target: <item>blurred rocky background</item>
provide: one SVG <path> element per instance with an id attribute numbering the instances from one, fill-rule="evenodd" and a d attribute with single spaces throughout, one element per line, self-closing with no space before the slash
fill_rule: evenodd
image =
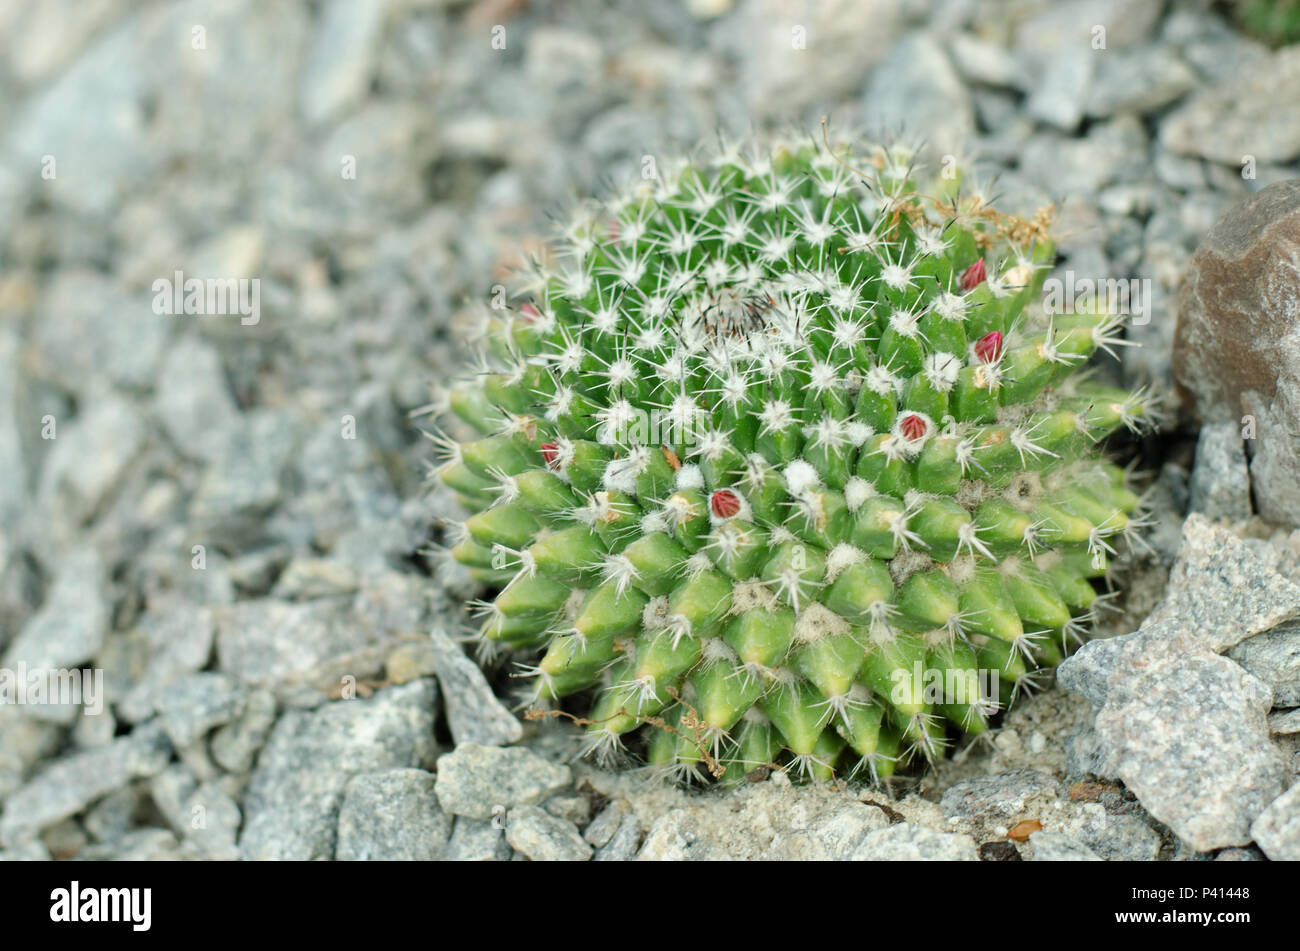
<path id="1" fill-rule="evenodd" d="M 550 216 L 572 199 L 638 175 L 642 162 L 715 135 L 790 125 L 812 133 L 824 114 L 836 128 L 925 136 L 928 155 L 976 155 L 1010 211 L 1055 205 L 1064 268 L 1082 276 L 1149 278 L 1157 297 L 1114 373 L 1170 396 L 1176 284 L 1198 242 L 1228 205 L 1299 172 L 1300 51 L 1243 34 L 1226 5 L 1172 0 L 652 0 L 638 3 L 421 0 L 0 0 L 0 665 L 103 670 L 107 707 L 0 705 L 0 858 L 630 858 L 744 857 L 1137 859 L 1297 857 L 1300 727 L 1300 635 L 1289 600 L 1300 577 L 1300 539 L 1254 517 L 1242 435 L 1230 420 L 1196 438 L 1179 409 L 1137 452 L 1154 485 L 1153 551 L 1127 564 L 1125 608 L 1108 632 L 1132 632 L 1163 599 L 1163 623 L 1195 632 L 1221 622 L 1202 610 L 1170 610 L 1165 591 L 1194 591 L 1219 567 L 1197 553 L 1235 543 L 1232 565 L 1269 594 L 1241 602 L 1251 621 L 1199 642 L 1193 680 L 1169 694 L 1108 689 L 1167 641 L 1079 659 L 1075 694 L 1055 686 L 1011 714 L 1004 729 L 921 781 L 861 797 L 836 789 L 793 789 L 780 775 L 727 794 L 690 795 L 571 762 L 572 738 L 558 723 L 519 722 L 508 710 L 509 667 L 480 668 L 462 648 L 469 590 L 425 554 L 449 502 L 422 489 L 429 452 L 411 416 L 429 401 L 429 386 L 466 366 L 454 338 L 458 312 L 546 237 Z M 259 280 L 258 318 L 157 314 L 154 281 L 185 277 Z M 1223 736 L 1220 762 L 1245 763 L 1256 780 L 1235 791 L 1228 770 L 1198 770 L 1196 719 L 1220 714 L 1243 723 Z M 1125 723 L 1169 723 L 1161 757 L 1127 747 Z"/>

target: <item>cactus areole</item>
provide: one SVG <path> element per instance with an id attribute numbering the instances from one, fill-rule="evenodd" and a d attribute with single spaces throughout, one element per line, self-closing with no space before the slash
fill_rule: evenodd
<path id="1" fill-rule="evenodd" d="M 1137 498 L 1098 443 L 1117 427 L 1139 428 L 1151 412 L 1147 397 L 1091 382 L 1079 370 L 1095 351 L 1122 343 L 1121 318 L 1107 313 L 1044 313 L 1041 288 L 1054 253 L 1044 223 L 997 214 L 969 181 L 950 175 L 921 191 L 911 155 L 897 148 L 830 146 L 825 138 L 723 147 L 660 170 L 659 177 L 573 217 L 548 260 L 519 275 L 511 300 L 484 307 L 480 329 L 484 371 L 446 391 L 442 406 L 469 438 L 440 437 L 448 457 L 439 474 L 470 514 L 449 551 L 494 596 L 483 604 L 482 639 L 524 653 L 537 704 L 579 693 L 594 698 L 582 717 L 594 752 L 631 751 L 668 772 L 739 779 L 761 765 L 817 777 L 887 775 L 912 753 L 929 757 L 963 734 L 974 734 L 1085 635 L 1099 596 L 1093 582 L 1137 526 Z"/>

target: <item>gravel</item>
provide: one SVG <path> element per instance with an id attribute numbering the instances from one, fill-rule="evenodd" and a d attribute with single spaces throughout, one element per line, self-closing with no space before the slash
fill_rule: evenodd
<path id="1" fill-rule="evenodd" d="M 431 766 L 436 750 L 433 732 L 436 686 L 427 679 L 378 691 L 372 698 L 335 701 L 314 710 L 289 710 L 280 717 L 269 736 L 252 775 L 244 805 L 245 821 L 239 843 L 244 858 L 308 860 L 333 858 L 337 835 L 338 817 L 348 782 L 355 775 L 399 768 L 418 768 Z"/>
<path id="2" fill-rule="evenodd" d="M 1196 245 L 1234 203 L 1300 171 L 1294 48 L 1271 52 L 1210 11 L 1150 0 L 906 3 L 901 0 L 836 0 L 793 13 L 779 0 L 637 5 L 521 5 L 501 13 L 510 45 L 492 50 L 476 4 L 234 0 L 205 15 L 200 39 L 190 5 L 51 2 L 0 10 L 0 221 L 0 664 L 102 669 L 109 708 L 95 717 L 74 706 L 0 707 L 0 858 L 579 858 L 974 858 L 978 853 L 1144 860 L 1168 855 L 1166 821 L 1188 855 L 1230 838 L 1241 855 L 1295 855 L 1281 783 L 1295 772 L 1295 622 L 1300 619 L 1300 543 L 1273 536 L 1250 512 L 1284 523 L 1296 483 L 1293 392 L 1230 394 L 1193 447 L 1177 408 L 1141 460 L 1160 475 L 1151 496 L 1154 553 L 1116 565 L 1127 613 L 1061 673 L 1078 696 L 1054 687 L 1012 711 L 998 733 L 910 786 L 861 794 L 889 809 L 777 779 L 687 797 L 574 763 L 573 729 L 511 713 L 509 664 L 479 663 L 462 642 L 473 585 L 429 555 L 430 524 L 457 514 L 446 494 L 423 491 L 426 384 L 462 371 L 468 358 L 454 343 L 464 302 L 480 296 L 518 248 L 536 248 L 553 211 L 701 138 L 785 122 L 815 134 L 819 118 L 925 144 L 929 159 L 977 151 L 1001 206 L 1026 213 L 1055 202 L 1065 265 L 1080 274 L 1151 278 L 1156 305 L 1111 376 L 1151 388 L 1176 408 L 1175 291 Z M 155 313 L 153 283 L 182 268 L 186 277 L 259 279 L 257 320 Z M 1083 774 L 1123 776 L 1128 792 L 1081 804 L 1065 792 Z M 1016 848 L 999 830 L 1028 817 L 1044 825 Z M 1230 375 L 1212 362 L 1192 406 Z M 1242 413 L 1258 424 L 1242 445 Z M 1284 334 L 1259 352 L 1284 353 Z"/>
<path id="3" fill-rule="evenodd" d="M 442 858 L 452 831 L 452 821 L 442 810 L 434 791 L 435 777 L 424 770 L 407 768 L 358 775 L 347 784 L 339 813 L 336 854 L 336 859 L 354 861 L 434 861 Z"/>
<path id="4" fill-rule="evenodd" d="M 530 750 L 522 747 L 490 747 L 475 743 L 463 743 L 439 759 L 437 765 L 437 794 L 444 810 L 452 815 L 483 819 L 499 816 L 518 806 L 535 805 L 567 787 L 572 782 L 569 767 L 548 761 Z"/>

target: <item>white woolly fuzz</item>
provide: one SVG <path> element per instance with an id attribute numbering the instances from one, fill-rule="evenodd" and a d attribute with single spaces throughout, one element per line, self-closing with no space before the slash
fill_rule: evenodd
<path id="1" fill-rule="evenodd" d="M 963 322 L 966 318 L 967 302 L 961 295 L 950 292 L 944 292 L 935 298 L 931 304 L 931 311 L 943 319 L 955 322 Z"/>
<path id="2" fill-rule="evenodd" d="M 795 628 L 794 637 L 797 642 L 806 644 L 820 640 L 826 637 L 848 633 L 851 627 L 846 620 L 817 602 L 812 602 L 805 607 L 799 615 Z"/>
<path id="3" fill-rule="evenodd" d="M 788 464 L 783 471 L 783 475 L 788 493 L 797 498 L 810 488 L 815 487 L 821 484 L 821 479 L 816 470 L 811 464 L 802 459 L 798 459 Z"/>
<path id="4" fill-rule="evenodd" d="M 639 525 L 640 534 L 644 535 L 659 532 L 667 532 L 669 528 L 669 523 L 662 509 L 657 509 L 647 512 L 641 519 Z"/>
<path id="5" fill-rule="evenodd" d="M 861 448 L 875 433 L 874 428 L 864 422 L 853 421 L 846 424 L 845 433 L 848 440 L 855 448 Z"/>
<path id="6" fill-rule="evenodd" d="M 756 580 L 745 580 L 737 583 L 733 586 L 731 604 L 729 613 L 733 615 L 740 615 L 750 610 L 759 609 L 770 611 L 776 610 L 779 605 L 775 596 L 762 582 Z"/>
<path id="7" fill-rule="evenodd" d="M 703 489 L 705 482 L 703 474 L 699 466 L 692 464 L 685 464 L 677 471 L 676 482 L 677 491 L 683 491 L 695 489 Z"/>
<path id="8" fill-rule="evenodd" d="M 877 366 L 868 371 L 865 381 L 865 385 L 871 392 L 884 396 L 894 396 L 902 393 L 903 380 L 883 366 Z"/>
<path id="9" fill-rule="evenodd" d="M 644 446 L 638 446 L 629 451 L 626 456 L 613 460 L 607 466 L 602 481 L 604 488 L 608 491 L 616 491 L 631 495 L 636 494 L 636 479 L 648 468 L 651 450 Z"/>
<path id="10" fill-rule="evenodd" d="M 876 495 L 877 491 L 872 483 L 858 476 L 853 476 L 847 482 L 844 489 L 845 502 L 850 512 L 854 513 L 870 498 Z"/>
<path id="11" fill-rule="evenodd" d="M 941 351 L 937 351 L 926 356 L 924 360 L 923 371 L 926 378 L 935 390 L 942 393 L 950 392 L 955 384 L 962 366 L 962 361 L 955 355 Z"/>
<path id="12" fill-rule="evenodd" d="M 846 569 L 865 560 L 866 556 L 864 552 L 849 543 L 840 543 L 830 550 L 826 560 L 826 579 L 828 583 L 833 582 L 840 573 Z"/>
<path id="13" fill-rule="evenodd" d="M 891 313 L 889 320 L 889 326 L 899 335 L 908 338 L 916 338 L 919 334 L 919 314 L 915 312 L 896 310 Z"/>

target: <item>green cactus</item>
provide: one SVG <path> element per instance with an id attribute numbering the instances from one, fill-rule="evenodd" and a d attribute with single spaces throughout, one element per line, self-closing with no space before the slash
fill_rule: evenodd
<path id="1" fill-rule="evenodd" d="M 1237 0 L 1233 5 L 1233 11 L 1238 22 L 1244 30 L 1264 40 L 1274 46 L 1282 46 L 1300 41 L 1300 0 Z"/>
<path id="2" fill-rule="evenodd" d="M 1079 369 L 1095 351 L 1121 344 L 1121 318 L 1102 312 L 1046 316 L 1037 304 L 1053 252 L 1044 215 L 1032 222 L 999 214 L 951 168 L 928 193 L 916 190 L 910 154 L 898 148 L 833 146 L 823 139 L 730 146 L 681 162 L 604 206 L 582 208 L 565 229 L 552 265 L 536 263 L 521 277 L 514 298 L 483 309 L 481 372 L 447 390 L 440 405 L 479 433 L 467 443 L 444 436 L 441 478 L 471 513 L 449 553 L 496 596 L 483 603 L 482 639 L 513 650 L 538 650 L 533 698 L 542 703 L 593 688 L 587 727 L 594 752 L 612 753 L 642 727 L 648 764 L 676 774 L 739 778 L 759 765 L 775 765 L 814 777 L 889 774 L 911 752 L 933 757 L 951 733 L 973 734 L 1084 635 L 1100 597 L 1092 582 L 1141 523 L 1123 470 L 1105 460 L 1096 444 L 1116 427 L 1140 428 L 1153 411 L 1148 397 L 1088 381 Z"/>

